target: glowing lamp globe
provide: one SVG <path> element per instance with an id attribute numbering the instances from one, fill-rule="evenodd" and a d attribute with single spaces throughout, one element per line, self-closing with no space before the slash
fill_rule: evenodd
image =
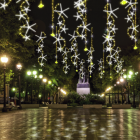
<path id="1" fill-rule="evenodd" d="M 43 82 L 46 83 L 47 81 L 46 77 L 45 79 L 44 77 Z"/>
<path id="2" fill-rule="evenodd" d="M 134 73 L 131 71 L 129 71 L 129 74 L 132 75 Z"/>
<path id="3" fill-rule="evenodd" d="M 134 46 L 134 50 L 137 50 L 139 48 L 136 46 Z"/>
<path id="4" fill-rule="evenodd" d="M 21 70 L 22 69 L 22 65 L 21 64 L 17 64 L 17 69 Z"/>
<path id="5" fill-rule="evenodd" d="M 121 77 L 120 82 L 123 82 L 125 80 L 122 78 Z"/>
<path id="6" fill-rule="evenodd" d="M 3 57 L 1 57 L 1 62 L 3 63 L 7 63 L 8 62 L 8 58 L 5 56 Z"/>
<path id="7" fill-rule="evenodd" d="M 58 61 L 55 61 L 55 64 L 58 64 Z"/>
<path id="8" fill-rule="evenodd" d="M 85 48 L 84 51 L 88 51 L 88 48 Z"/>
<path id="9" fill-rule="evenodd" d="M 55 34 L 53 33 L 50 35 L 53 37 L 55 37 Z"/>
<path id="10" fill-rule="evenodd" d="M 31 75 L 31 72 L 29 71 L 28 70 L 27 75 Z"/>
<path id="11" fill-rule="evenodd" d="M 41 0 L 39 5 L 38 6 L 39 8 L 43 8 L 45 6 L 42 4 L 42 0 Z"/>
<path id="12" fill-rule="evenodd" d="M 42 79 L 43 77 L 43 75 L 39 75 L 39 78 Z"/>
<path id="13" fill-rule="evenodd" d="M 126 5 L 128 3 L 127 0 L 123 0 L 119 3 L 122 5 Z"/>

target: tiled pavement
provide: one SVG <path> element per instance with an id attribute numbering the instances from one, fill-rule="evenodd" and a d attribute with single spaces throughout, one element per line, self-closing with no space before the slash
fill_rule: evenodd
<path id="1" fill-rule="evenodd" d="M 140 140 L 140 109 L 87 109 L 79 108 L 57 109 L 40 108 L 38 109 L 34 109 L 14 110 L 4 113 L 0 112 L 0 140 L 105 140 L 103 139 L 110 140 Z"/>

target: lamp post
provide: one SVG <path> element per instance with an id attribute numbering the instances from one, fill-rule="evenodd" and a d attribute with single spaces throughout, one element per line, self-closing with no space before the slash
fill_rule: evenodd
<path id="1" fill-rule="evenodd" d="M 33 79 L 34 77 L 37 73 L 37 71 L 33 70 L 35 71 L 30 72 L 32 71 L 28 71 L 27 74 L 29 77 L 30 75 L 32 80 L 31 81 L 31 105 L 33 100 L 32 95 L 33 83 Z"/>
<path id="2" fill-rule="evenodd" d="M 5 86 L 5 74 L 6 64 L 8 61 L 8 57 L 7 59 L 6 55 L 2 57 L 1 58 L 1 63 L 2 61 L 4 68 L 3 66 L 4 70 L 4 106 L 2 110 L 3 112 L 7 112 L 6 103 L 6 99 Z"/>
<path id="3" fill-rule="evenodd" d="M 118 87 L 118 105 L 119 103 L 119 83 L 121 82 L 117 81 Z"/>
<path id="4" fill-rule="evenodd" d="M 19 71 L 19 109 L 22 109 L 21 102 L 21 94 L 20 91 L 21 93 L 21 89 L 20 76 L 20 72 L 22 68 L 22 66 L 19 62 L 19 64 L 17 64 L 17 68 Z"/>
<path id="5" fill-rule="evenodd" d="M 43 75 L 39 75 L 37 78 L 38 82 L 38 92 L 37 97 L 39 97 L 39 80 L 43 78 Z"/>
<path id="6" fill-rule="evenodd" d="M 51 85 L 52 83 L 51 79 L 50 81 L 49 79 L 48 84 Z M 49 105 L 50 103 L 50 91 L 49 93 Z"/>
<path id="7" fill-rule="evenodd" d="M 43 79 L 44 85 L 44 103 L 45 101 L 45 85 L 47 81 L 47 79 L 45 78 Z"/>
<path id="8" fill-rule="evenodd" d="M 123 103 L 123 94 L 122 89 L 123 91 L 123 86 L 121 83 L 122 87 L 121 89 L 122 97 L 122 105 Z M 124 82 L 124 80 L 121 76 L 120 81 L 122 83 Z"/>

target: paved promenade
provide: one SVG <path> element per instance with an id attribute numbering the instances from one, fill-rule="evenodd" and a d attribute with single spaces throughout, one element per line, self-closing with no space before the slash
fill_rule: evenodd
<path id="1" fill-rule="evenodd" d="M 0 140 L 106 140 L 140 140 L 140 109 L 85 109 L 79 108 L 57 109 L 50 109 L 43 107 L 45 108 L 34 109 L 14 110 L 4 113 L 0 112 Z"/>

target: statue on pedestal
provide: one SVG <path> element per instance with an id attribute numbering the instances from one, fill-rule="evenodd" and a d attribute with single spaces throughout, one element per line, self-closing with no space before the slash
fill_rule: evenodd
<path id="1" fill-rule="evenodd" d="M 83 78 L 81 78 L 80 73 L 79 71 L 79 81 L 78 82 L 79 84 L 84 83 L 89 83 L 89 75 L 88 71 L 84 68 L 84 74 Z"/>

